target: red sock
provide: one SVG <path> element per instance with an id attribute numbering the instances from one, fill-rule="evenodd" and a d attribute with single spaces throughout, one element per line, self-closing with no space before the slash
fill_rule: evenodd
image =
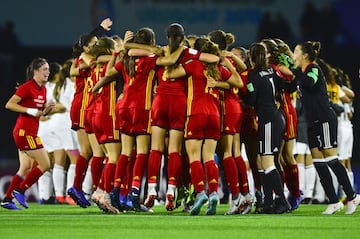
<path id="1" fill-rule="evenodd" d="M 240 178 L 239 182 L 240 186 L 240 190 L 242 194 L 247 194 L 249 191 L 248 183 L 247 172 L 247 168 L 245 162 L 242 157 L 241 155 L 237 157 L 236 156 L 235 161 L 238 167 L 240 174 L 239 173 Z"/>
<path id="2" fill-rule="evenodd" d="M 288 166 L 284 167 L 288 170 L 285 170 L 286 180 L 286 184 L 291 194 L 296 197 L 300 197 L 299 180 L 298 168 L 297 164 L 295 164 L 293 165 Z M 288 176 L 286 175 L 287 173 L 288 175 Z"/>
<path id="3" fill-rule="evenodd" d="M 148 166 L 148 183 L 157 183 L 157 178 L 160 170 L 161 164 L 161 162 L 162 152 L 161 152 L 157 150 L 151 150 L 149 157 Z"/>
<path id="4" fill-rule="evenodd" d="M 177 152 L 172 152 L 174 153 L 170 153 L 168 157 L 168 166 L 167 170 L 168 176 L 168 185 L 172 185 L 177 186 L 181 169 L 182 161 L 181 155 Z"/>
<path id="5" fill-rule="evenodd" d="M 140 189 L 142 177 L 143 177 L 144 171 L 147 165 L 148 157 L 148 155 L 146 154 L 137 154 L 133 171 L 132 183 L 132 187 L 134 187 L 138 189 Z"/>
<path id="6" fill-rule="evenodd" d="M 98 186 L 102 171 L 103 167 L 103 159 L 102 157 L 98 157 L 94 156 L 91 161 L 91 169 L 92 181 L 93 189 L 95 190 Z"/>
<path id="7" fill-rule="evenodd" d="M 204 176 L 204 170 L 201 162 L 199 161 L 195 161 L 191 163 L 190 164 L 190 173 L 191 181 L 194 186 L 194 190 L 197 194 L 205 189 Z"/>
<path id="8" fill-rule="evenodd" d="M 24 180 L 20 185 L 19 188 L 24 192 L 36 182 L 43 173 L 38 167 L 35 167 L 28 173 Z"/>
<path id="9" fill-rule="evenodd" d="M 76 190 L 82 190 L 82 184 L 84 180 L 86 173 L 88 165 L 88 160 L 82 156 L 80 155 L 79 155 L 76 161 L 75 173 L 74 182 L 74 186 Z"/>
<path id="10" fill-rule="evenodd" d="M 127 155 L 121 154 L 119 157 L 118 161 L 116 165 L 116 168 L 114 180 L 114 187 L 120 187 L 124 179 L 126 173 L 127 165 L 128 167 L 129 158 Z"/>
<path id="11" fill-rule="evenodd" d="M 114 177 L 115 173 L 116 165 L 112 163 L 107 163 L 104 168 L 104 187 L 106 192 L 109 193 L 110 193 L 114 186 Z"/>
<path id="12" fill-rule="evenodd" d="M 222 164 L 224 169 L 226 179 L 232 195 L 236 195 L 238 194 L 240 190 L 239 189 L 238 172 L 236 164 L 234 158 L 231 156 L 222 160 Z"/>
<path id="13" fill-rule="evenodd" d="M 218 182 L 219 176 L 218 167 L 215 161 L 214 160 L 210 160 L 204 164 L 205 168 L 205 172 L 207 180 L 209 191 L 209 193 L 217 192 L 218 186 Z"/>
<path id="14" fill-rule="evenodd" d="M 17 174 L 15 174 L 12 178 L 11 182 L 7 190 L 5 195 L 5 199 L 7 199 L 11 200 L 13 198 L 12 193 L 14 189 L 19 188 L 20 184 L 22 183 L 24 179 L 20 176 Z"/>
<path id="15" fill-rule="evenodd" d="M 98 188 L 104 191 L 105 191 L 105 171 L 103 168 L 101 175 L 98 185 Z"/>

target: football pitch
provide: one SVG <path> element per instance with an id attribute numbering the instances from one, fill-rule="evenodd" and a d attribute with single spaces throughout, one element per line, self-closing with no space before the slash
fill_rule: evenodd
<path id="1" fill-rule="evenodd" d="M 165 210 L 164 206 L 154 206 L 154 213 L 137 213 L 131 212 L 114 215 L 102 213 L 95 205 L 85 209 L 76 206 L 66 205 L 39 205 L 31 202 L 28 209 L 13 211 L 0 208 L 0 238 L 6 239 L 17 238 L 27 239 L 54 238 L 74 239 L 79 238 L 124 238 L 133 239 L 137 238 L 178 239 L 201 238 L 212 239 L 227 238 L 225 239 L 240 238 L 248 239 L 255 238 L 259 239 L 268 238 L 288 238 L 292 239 L 299 238 L 316 239 L 325 238 L 360 238 L 360 208 L 352 215 L 345 215 L 346 206 L 342 211 L 332 215 L 322 215 L 321 213 L 327 205 L 301 205 L 296 211 L 280 215 L 253 214 L 224 216 L 229 205 L 219 204 L 216 216 L 206 216 L 204 207 L 199 216 L 191 216 L 179 209 L 169 213 Z"/>

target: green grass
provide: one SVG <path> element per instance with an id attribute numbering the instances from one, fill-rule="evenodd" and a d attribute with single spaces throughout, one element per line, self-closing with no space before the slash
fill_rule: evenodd
<path id="1" fill-rule="evenodd" d="M 202 209 L 201 216 L 191 216 L 178 210 L 168 214 L 162 205 L 154 208 L 155 213 L 125 213 L 118 215 L 103 214 L 95 205 L 85 210 L 76 206 L 62 205 L 39 205 L 35 203 L 29 203 L 30 209 L 15 211 L 10 211 L 0 208 L 0 238 L 4 239 L 17 238 L 29 239 L 52 238 L 62 238 L 66 239 L 81 238 L 101 238 L 125 239 L 144 238 L 148 239 L 157 238 L 182 239 L 197 238 L 215 239 L 224 238 L 248 239 L 255 238 L 259 239 L 268 238 L 305 238 L 309 239 L 316 238 L 360 238 L 360 212 L 358 211 L 352 215 L 344 215 L 345 210 L 332 215 L 322 215 L 321 213 L 327 205 L 301 205 L 299 209 L 291 213 L 280 215 L 260 215 L 256 214 L 223 216 L 227 209 L 228 205 L 219 205 L 217 215 L 208 217 L 204 215 L 205 208 Z"/>

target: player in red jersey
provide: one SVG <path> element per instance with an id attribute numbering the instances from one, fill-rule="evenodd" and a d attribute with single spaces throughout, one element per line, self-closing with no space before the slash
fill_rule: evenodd
<path id="1" fill-rule="evenodd" d="M 209 200 L 209 204 L 206 212 L 207 216 L 216 214 L 216 209 L 218 201 L 217 189 L 218 187 L 218 169 L 214 157 L 217 141 L 220 137 L 220 124 L 219 101 L 218 86 L 226 87 L 230 87 L 229 82 L 241 87 L 241 80 L 235 69 L 229 62 L 224 59 L 228 67 L 232 69 L 232 73 L 223 67 L 217 65 L 217 63 L 203 63 L 195 59 L 186 62 L 175 69 L 167 72 L 169 78 L 176 78 L 186 76 L 190 76 L 188 79 L 188 98 L 187 119 L 185 129 L 185 146 L 189 159 L 191 180 L 196 193 L 196 200 L 194 206 L 190 211 L 190 215 L 198 215 L 203 205 Z M 198 38 L 195 43 L 195 49 L 212 54 L 219 55 L 220 52 L 217 46 L 206 38 Z M 206 177 L 209 189 L 209 199 L 205 192 L 204 169 L 200 159 L 202 159 L 204 163 Z"/>
<path id="2" fill-rule="evenodd" d="M 253 198 L 249 191 L 246 165 L 241 155 L 240 133 L 243 116 L 242 115 L 242 108 L 240 104 L 239 88 L 235 87 L 229 89 L 220 90 L 221 133 L 220 146 L 221 150 L 220 158 L 230 190 L 232 196 L 232 200 L 227 214 L 242 213 L 248 213 L 251 209 Z M 221 30 L 215 30 L 208 34 L 209 39 L 217 44 L 221 50 L 221 54 L 228 58 L 231 63 L 239 72 L 243 72 L 246 68 L 245 63 L 239 58 L 227 50 L 228 45 L 234 43 L 235 39 L 233 34 L 225 32 Z"/>
<path id="3" fill-rule="evenodd" d="M 258 125 L 257 116 L 254 107 L 247 105 L 241 98 L 240 102 L 242 106 L 243 112 L 243 118 L 241 130 L 241 142 L 244 146 L 246 154 L 248 161 L 246 167 L 251 169 L 252 178 L 254 182 L 255 195 L 256 199 L 255 206 L 255 213 L 261 209 L 263 201 L 262 198 L 262 187 L 260 179 L 260 174 L 263 174 L 263 172 L 258 165 L 260 162 L 260 158 L 258 154 L 257 138 L 258 136 Z M 247 84 L 247 80 L 248 74 L 251 68 L 248 56 L 248 50 L 242 47 L 236 47 L 231 49 L 231 52 L 239 57 L 247 66 L 247 70 L 243 71 L 240 75 L 245 85 Z M 239 93 L 242 96 L 247 93 L 246 87 L 243 87 Z"/>
<path id="4" fill-rule="evenodd" d="M 24 208 L 28 208 L 24 192 L 35 183 L 43 173 L 50 168 L 50 161 L 47 153 L 44 149 L 41 140 L 37 135 L 39 126 L 39 117 L 46 115 L 53 109 L 54 103 L 50 102 L 46 102 L 46 91 L 45 84 L 50 73 L 48 62 L 42 58 L 35 58 L 30 64 L 27 69 L 27 77 L 28 81 L 18 87 L 14 95 L 10 98 L 6 104 L 6 108 L 12 111 L 20 113 L 17 119 L 13 132 L 14 140 L 19 152 L 19 156 L 20 166 L 17 174 L 13 177 L 1 206 L 7 209 L 14 210 L 19 209 L 12 200 L 12 195 Z M 33 166 L 35 161 L 38 166 Z"/>
<path id="5" fill-rule="evenodd" d="M 132 183 L 132 192 L 129 196 L 129 206 L 136 210 L 141 210 L 139 199 L 141 180 L 147 163 L 148 153 L 150 145 L 150 110 L 152 99 L 154 77 L 156 68 L 157 56 L 155 55 L 135 57 L 126 54 L 113 66 L 109 65 L 106 75 L 109 78 L 116 75 L 120 72 L 124 80 L 124 89 L 122 98 L 117 103 L 116 108 L 118 121 L 117 126 L 121 133 L 122 148 L 115 175 L 115 182 L 114 195 L 118 196 L 118 190 L 120 186 L 124 181 L 127 166 L 136 141 L 136 148 L 137 154 L 133 172 Z M 153 46 L 155 45 L 155 35 L 151 28 L 141 28 L 134 36 L 133 42 Z"/>
<path id="6" fill-rule="evenodd" d="M 156 187 L 161 165 L 161 158 L 165 149 L 165 138 L 168 132 L 167 163 L 167 183 L 166 202 L 165 206 L 168 211 L 175 210 L 175 192 L 179 182 L 183 160 L 181 155 L 183 144 L 184 129 L 186 117 L 187 80 L 186 77 L 175 79 L 167 78 L 163 67 L 157 68 L 157 81 L 156 94 L 153 101 L 151 111 L 151 148 L 148 165 L 148 196 L 144 203 L 146 207 L 151 208 L 154 204 L 157 194 Z M 185 36 L 183 27 L 177 23 L 172 23 L 167 29 L 168 47 L 171 54 L 178 49 L 183 48 L 183 44 Z M 187 60 L 196 59 L 211 62 L 216 62 L 220 59 L 217 56 L 205 53 L 200 53 L 199 51 L 189 48 L 185 48 L 176 64 L 167 67 L 168 69 L 173 68 L 180 64 L 184 64 Z"/>
<path id="7" fill-rule="evenodd" d="M 89 93 L 92 86 L 91 74 L 89 64 L 91 57 L 86 54 L 91 46 L 96 42 L 98 36 L 110 30 L 112 23 L 111 19 L 107 18 L 102 21 L 100 25 L 89 34 L 81 36 L 77 42 L 73 47 L 73 54 L 76 58 L 70 70 L 70 75 L 75 78 L 75 92 L 74 97 L 70 111 L 70 115 L 72 123 L 72 129 L 76 130 L 80 149 L 80 154 L 76 161 L 74 183 L 73 187 L 68 189 L 68 193 L 80 206 L 85 208 L 91 205 L 86 198 L 82 189 L 82 185 L 86 174 L 89 162 L 88 162 L 91 158 L 91 172 L 93 188 L 98 185 L 101 175 L 101 170 L 103 166 L 104 157 L 94 135 L 90 141 L 85 128 L 87 109 L 89 102 Z"/>
<path id="8" fill-rule="evenodd" d="M 118 209 L 111 205 L 110 196 L 109 194 L 113 188 L 116 164 L 121 150 L 120 135 L 115 126 L 116 121 L 115 106 L 118 95 L 115 80 L 97 89 L 91 89 L 95 92 L 94 99 L 94 113 L 92 119 L 92 127 L 97 140 L 106 155 L 107 155 L 108 159 L 103 170 L 104 182 L 100 184 L 92 196 L 92 199 L 98 204 L 100 208 L 115 214 L 119 213 Z M 92 71 L 93 82 L 99 82 L 100 79 L 105 76 L 108 61 L 112 59 L 112 54 L 115 50 L 117 43 L 112 38 L 106 37 L 102 37 L 91 47 L 89 52 L 97 61 L 95 66 Z"/>

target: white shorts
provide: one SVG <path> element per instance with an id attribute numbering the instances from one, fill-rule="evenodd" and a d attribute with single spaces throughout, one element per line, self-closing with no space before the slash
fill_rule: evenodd
<path id="1" fill-rule="evenodd" d="M 352 125 L 350 124 L 343 123 L 339 122 L 338 127 L 338 154 L 339 160 L 344 160 L 348 159 L 352 157 L 353 143 L 353 132 Z"/>
<path id="2" fill-rule="evenodd" d="M 42 133 L 39 132 L 39 137 L 40 137 L 44 147 L 47 152 L 53 152 L 53 151 L 62 149 L 66 150 L 70 150 L 79 149 L 76 132 L 70 129 L 66 129 L 68 130 L 63 130 L 53 131 L 55 130 L 42 131 Z"/>
<path id="3" fill-rule="evenodd" d="M 296 142 L 295 145 L 294 150 L 294 154 L 306 154 L 310 155 L 311 154 L 308 144 L 299 142 Z"/>

